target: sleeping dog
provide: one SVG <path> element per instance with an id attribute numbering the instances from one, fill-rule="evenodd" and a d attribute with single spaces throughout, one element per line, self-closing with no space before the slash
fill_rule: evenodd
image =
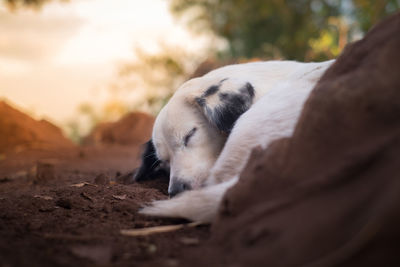
<path id="1" fill-rule="evenodd" d="M 319 63 L 302 63 L 290 61 L 280 61 L 258 62 L 226 66 L 210 72 L 202 77 L 189 80 L 178 89 L 156 118 L 151 138 L 142 157 L 142 163 L 134 179 L 138 181 L 151 178 L 156 170 L 163 169 L 169 170 L 169 182 L 168 193 L 172 198 L 168 200 L 156 201 L 141 210 L 141 213 L 154 216 L 179 217 L 195 221 L 211 222 L 215 216 L 220 202 L 226 190 L 237 182 L 250 156 L 252 149 L 258 146 L 266 149 L 273 140 L 291 135 L 306 99 L 314 86 L 324 72 L 334 62 L 333 60 Z"/>

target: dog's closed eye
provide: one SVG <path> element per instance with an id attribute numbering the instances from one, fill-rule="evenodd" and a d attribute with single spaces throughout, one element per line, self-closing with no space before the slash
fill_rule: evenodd
<path id="1" fill-rule="evenodd" d="M 185 136 L 183 142 L 184 140 L 184 144 L 185 148 L 187 146 L 190 139 L 195 133 L 197 129 L 195 126 L 193 129 L 188 132 Z"/>

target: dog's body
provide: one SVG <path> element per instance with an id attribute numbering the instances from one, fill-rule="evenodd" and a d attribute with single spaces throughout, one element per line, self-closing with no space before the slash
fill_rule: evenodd
<path id="1" fill-rule="evenodd" d="M 236 183 L 249 158 L 252 149 L 258 146 L 266 148 L 273 140 L 291 135 L 304 103 L 315 84 L 333 61 L 318 63 L 302 63 L 287 61 L 271 61 L 227 66 L 213 71 L 202 77 L 190 80 L 179 89 L 160 113 L 154 125 L 152 141 L 157 158 L 168 165 L 171 169 L 169 191 L 170 195 L 178 194 L 187 189 L 192 189 L 169 200 L 153 202 L 152 206 L 146 207 L 140 212 L 148 215 L 185 218 L 196 221 L 211 222 L 215 216 L 220 202 L 226 190 Z M 141 168 L 147 169 L 144 163 Z"/>

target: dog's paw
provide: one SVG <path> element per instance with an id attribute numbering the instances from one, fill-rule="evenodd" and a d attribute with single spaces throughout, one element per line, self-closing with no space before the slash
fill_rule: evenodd
<path id="1" fill-rule="evenodd" d="M 176 211 L 174 211 L 174 208 L 178 208 L 175 202 L 170 200 L 161 200 L 159 201 L 153 201 L 150 205 L 142 207 L 139 211 L 140 214 L 157 217 L 180 217 Z"/>
<path id="2" fill-rule="evenodd" d="M 141 209 L 139 213 L 152 216 L 161 217 L 182 218 L 194 221 L 209 223 L 213 221 L 217 214 L 219 205 L 226 190 L 236 183 L 238 179 L 231 179 L 231 180 L 223 183 L 207 187 L 197 190 L 187 191 L 171 199 L 167 200 L 154 201 L 152 204 Z"/>

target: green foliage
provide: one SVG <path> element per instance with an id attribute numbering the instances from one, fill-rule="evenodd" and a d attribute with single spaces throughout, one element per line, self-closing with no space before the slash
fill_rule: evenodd
<path id="1" fill-rule="evenodd" d="M 175 90 L 181 85 L 199 62 L 197 57 L 186 52 L 182 48 L 172 47 L 165 45 L 161 45 L 159 53 L 148 53 L 141 49 L 136 49 L 135 54 L 137 58 L 135 61 L 123 64 L 120 68 L 118 80 L 111 86 L 111 91 L 114 96 L 118 95 L 125 96 L 130 93 L 137 96 L 131 102 L 131 107 L 136 110 L 140 110 L 155 114 L 161 109 L 172 95 Z"/>
<path id="2" fill-rule="evenodd" d="M 380 19 L 399 8 L 399 1 L 393 0 L 370 1 L 366 0 L 340 0 L 336 1 L 326 0 L 234 0 L 171 0 L 170 8 L 176 16 L 185 18 L 189 26 L 196 31 L 210 31 L 217 35 L 226 39 L 229 45 L 225 53 L 226 57 L 236 58 L 240 57 L 249 58 L 257 57 L 268 58 L 281 58 L 299 60 L 307 60 L 314 59 L 321 60 L 329 58 L 338 54 L 338 50 L 342 49 L 344 45 L 340 38 L 347 40 L 352 39 L 352 35 L 357 33 L 354 27 L 364 32 Z M 359 26 L 356 22 L 346 25 L 340 22 L 346 15 L 349 20 L 359 21 Z M 342 35 L 344 30 L 346 36 Z"/>
<path id="3" fill-rule="evenodd" d="M 398 0 L 353 0 L 352 2 L 355 7 L 352 13 L 354 17 L 358 22 L 360 28 L 363 32 L 367 31 L 381 19 L 389 14 L 393 13 L 399 10 L 400 6 L 400 1 Z"/>
<path id="4" fill-rule="evenodd" d="M 2 0 L 3 2 L 9 9 L 14 11 L 23 8 L 27 8 L 38 9 L 48 2 L 53 1 L 51 0 Z M 58 0 L 61 1 L 66 2 L 69 0 Z"/>
<path id="5" fill-rule="evenodd" d="M 81 142 L 82 138 L 88 134 L 101 120 L 102 115 L 96 110 L 94 106 L 89 103 L 83 103 L 78 106 L 77 110 L 77 114 L 72 119 L 68 120 L 65 126 L 65 130 L 69 138 L 74 142 L 78 144 Z"/>

